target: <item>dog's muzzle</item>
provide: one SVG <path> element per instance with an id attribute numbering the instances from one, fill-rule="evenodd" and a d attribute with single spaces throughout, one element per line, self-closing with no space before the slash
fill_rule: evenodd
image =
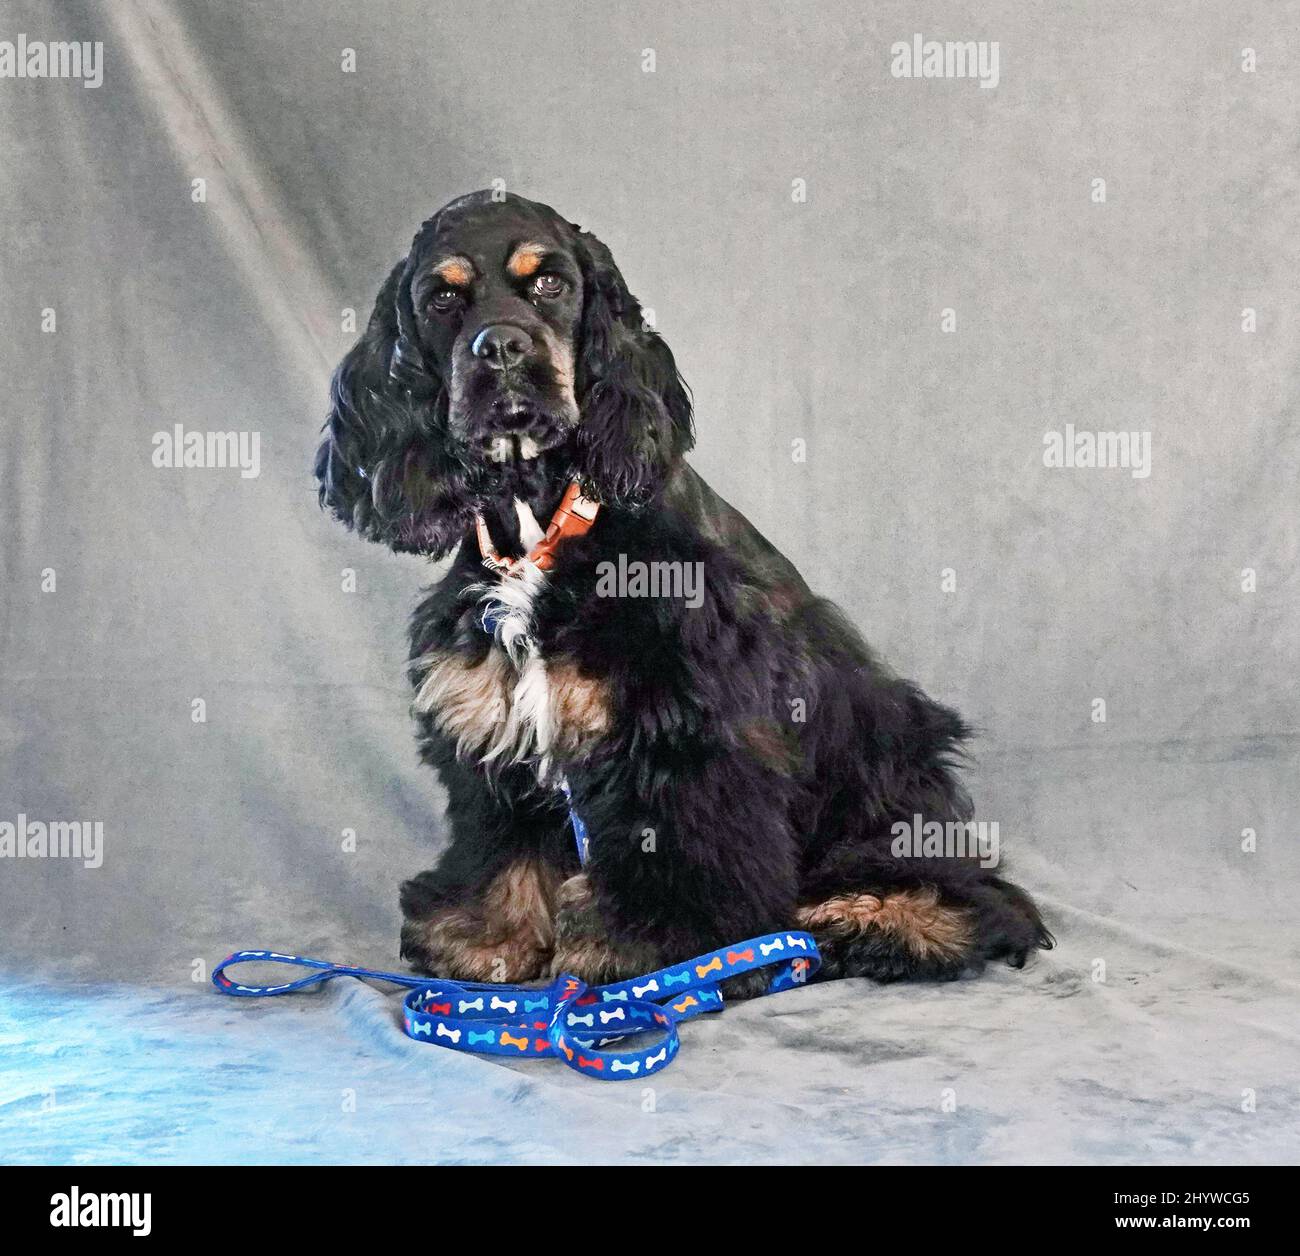
<path id="1" fill-rule="evenodd" d="M 510 322 L 494 322 L 481 327 L 463 348 L 454 373 L 452 428 L 475 455 L 495 464 L 530 461 L 564 441 L 576 420 L 576 411 L 567 377 L 555 359 L 558 347 L 543 336 Z"/>
<path id="2" fill-rule="evenodd" d="M 527 461 L 535 459 L 550 444 L 544 444 L 532 431 L 509 431 L 487 437 L 483 441 L 483 451 L 490 462 L 503 463 L 518 460 Z"/>

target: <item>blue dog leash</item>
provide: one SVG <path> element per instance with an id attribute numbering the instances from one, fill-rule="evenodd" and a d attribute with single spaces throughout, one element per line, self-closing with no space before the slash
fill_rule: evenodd
<path id="1" fill-rule="evenodd" d="M 342 976 L 374 979 L 410 988 L 403 1002 L 405 1033 L 412 1038 L 456 1050 L 517 1058 L 555 1056 L 586 1076 L 610 1080 L 644 1077 L 667 1066 L 679 1051 L 678 1021 L 724 1008 L 719 983 L 727 977 L 767 967 L 776 969 L 765 993 L 772 994 L 805 983 L 821 965 L 814 937 L 801 931 L 770 933 L 634 979 L 590 988 L 577 977 L 564 973 L 547 987 L 462 982 L 391 973 L 270 951 L 238 950 L 217 964 L 211 980 L 219 992 L 236 997 L 268 997 L 300 990 Z M 276 963 L 312 970 L 305 976 L 276 985 L 249 985 L 226 976 L 227 968 L 253 961 Z M 644 1034 L 655 1034 L 652 1044 L 607 1051 L 606 1045 Z"/>

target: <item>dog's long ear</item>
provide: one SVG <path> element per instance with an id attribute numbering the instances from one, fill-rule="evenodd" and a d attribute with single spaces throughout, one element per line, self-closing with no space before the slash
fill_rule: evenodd
<path id="1" fill-rule="evenodd" d="M 578 253 L 584 280 L 584 303 L 577 350 L 576 392 L 581 416 L 577 436 L 580 480 L 585 494 L 606 503 L 635 507 L 650 499 L 672 462 L 693 445 L 692 408 L 689 393 L 679 375 L 670 348 L 656 332 L 644 324 L 641 306 L 629 291 L 607 247 L 588 232 L 577 231 Z"/>
<path id="2" fill-rule="evenodd" d="M 321 505 L 363 536 L 402 550 L 441 555 L 462 535 L 472 516 L 464 485 L 465 471 L 446 440 L 447 399 L 442 379 L 419 345 L 410 294 L 411 266 L 409 257 L 395 265 L 381 289 L 364 333 L 335 370 L 330 385 L 331 408 L 314 462 Z"/>

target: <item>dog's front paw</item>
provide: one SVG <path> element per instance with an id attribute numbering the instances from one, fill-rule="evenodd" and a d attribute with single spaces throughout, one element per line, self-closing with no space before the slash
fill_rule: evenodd
<path id="1" fill-rule="evenodd" d="M 480 899 L 456 906 L 427 907 L 416 890 L 404 896 L 403 905 L 407 918 L 402 928 L 401 953 L 417 971 L 458 980 L 504 983 L 525 982 L 544 975 L 551 954 L 553 897 L 557 876 L 548 869 L 524 860 L 507 868 L 490 883 Z"/>
<path id="2" fill-rule="evenodd" d="M 465 981 L 516 983 L 531 980 L 543 974 L 550 952 L 534 937 L 520 934 L 500 935 L 481 917 L 469 910 L 450 908 L 439 912 L 426 921 L 408 921 L 403 924 L 401 936 L 401 954 L 418 972 Z"/>
<path id="3" fill-rule="evenodd" d="M 611 937 L 601 915 L 590 882 L 584 873 L 567 879 L 559 888 L 554 926 L 555 944 L 549 967 L 549 976 L 569 973 L 592 985 L 623 980 L 650 972 L 661 966 L 658 950 L 647 943 L 615 940 Z"/>

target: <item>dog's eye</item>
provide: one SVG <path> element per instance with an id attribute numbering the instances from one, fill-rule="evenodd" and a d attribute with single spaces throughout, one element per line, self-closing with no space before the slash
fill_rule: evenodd
<path id="1" fill-rule="evenodd" d="M 548 299 L 553 299 L 561 295 L 567 289 L 567 282 L 559 275 L 547 273 L 538 275 L 531 286 L 532 292 L 536 295 Z"/>
<path id="2" fill-rule="evenodd" d="M 457 288 L 445 287 L 437 290 L 433 293 L 428 303 L 430 309 L 443 314 L 455 307 L 462 300 L 462 294 Z"/>

